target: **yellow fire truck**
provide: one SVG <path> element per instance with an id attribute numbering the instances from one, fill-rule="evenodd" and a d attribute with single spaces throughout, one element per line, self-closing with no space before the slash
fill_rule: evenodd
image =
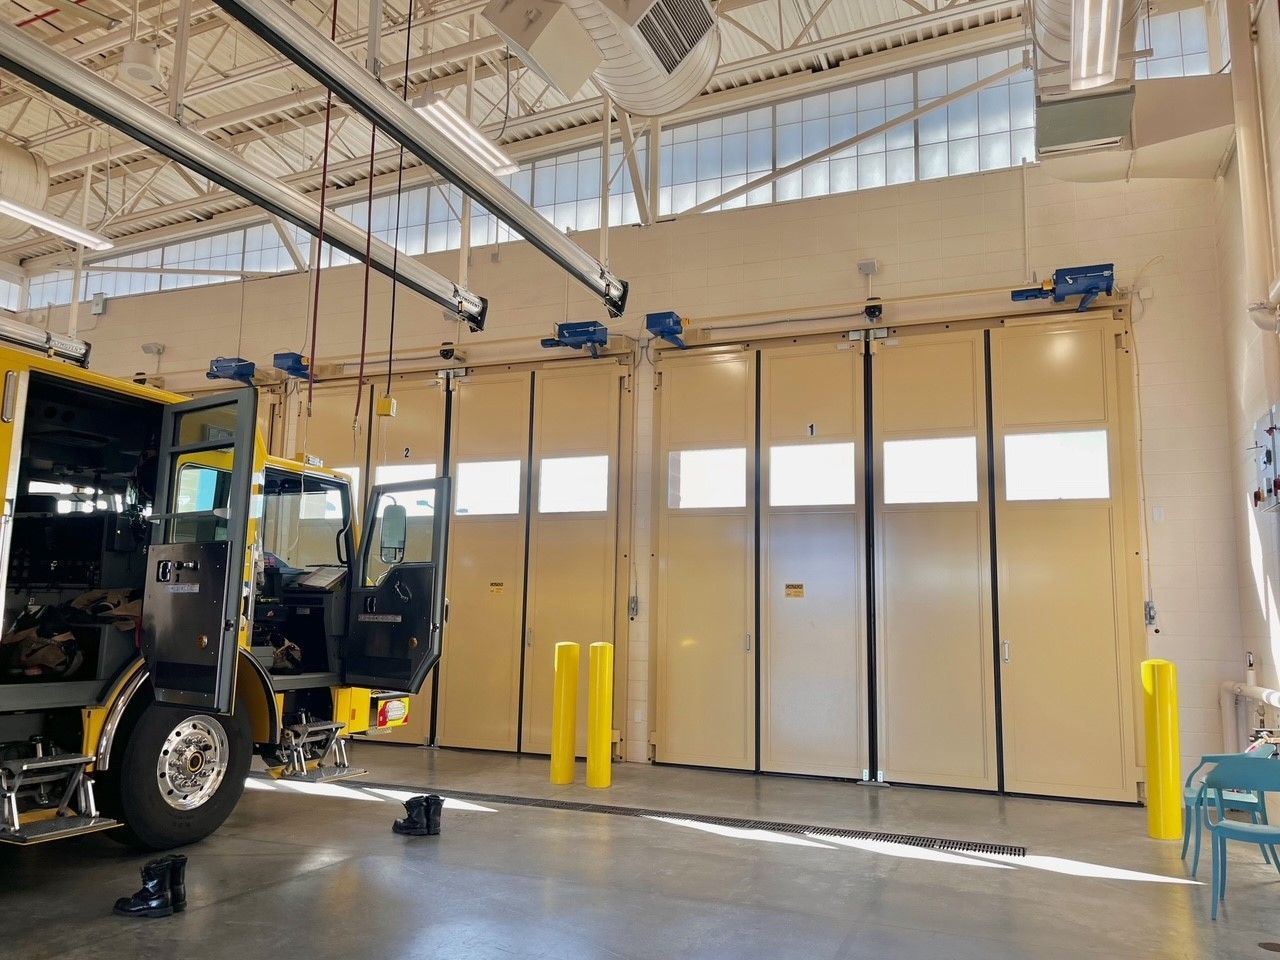
<path id="1" fill-rule="evenodd" d="M 269 456 L 256 427 L 256 391 L 247 387 L 194 399 L 90 372 L 87 344 L 0 320 L 0 476 L 5 478 L 0 533 L 0 594 L 4 602 L 0 650 L 0 842 L 27 844 L 114 828 L 118 837 L 157 850 L 192 842 L 216 830 L 238 802 L 254 754 L 274 776 L 315 781 L 356 775 L 346 757 L 346 735 L 378 728 L 380 698 L 416 693 L 440 655 L 444 602 L 442 576 L 450 490 L 447 478 L 385 485 L 372 490 L 362 539 L 356 536 L 349 483 L 342 474 Z"/>

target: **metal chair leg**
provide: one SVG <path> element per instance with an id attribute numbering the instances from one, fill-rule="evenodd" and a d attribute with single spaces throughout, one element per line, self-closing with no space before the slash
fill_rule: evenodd
<path id="1" fill-rule="evenodd" d="M 1216 920 L 1217 918 L 1219 897 L 1219 875 L 1220 867 L 1217 838 L 1213 836 L 1212 859 L 1211 908 L 1211 919 Z"/>
<path id="2" fill-rule="evenodd" d="M 1228 872 L 1227 839 L 1223 836 L 1219 841 L 1221 857 L 1221 867 L 1219 876 L 1220 882 L 1220 888 L 1219 899 L 1224 901 L 1226 896 Z"/>
<path id="3" fill-rule="evenodd" d="M 1201 852 L 1201 848 L 1203 828 L 1203 806 L 1197 803 L 1195 807 L 1194 850 L 1191 873 L 1192 880 L 1196 878 Z"/>
<path id="4" fill-rule="evenodd" d="M 1181 854 L 1181 860 L 1186 861 L 1191 835 L 1191 821 L 1192 811 L 1190 805 L 1184 803 L 1183 828 L 1183 838 Z"/>
<path id="5" fill-rule="evenodd" d="M 1263 858 L 1265 863 L 1270 864 L 1272 860 L 1268 850 L 1269 845 L 1265 844 L 1259 843 Z M 1250 822 L 1256 825 L 1260 822 L 1257 809 L 1250 811 Z"/>
<path id="6" fill-rule="evenodd" d="M 1260 800 L 1258 811 L 1258 815 L 1261 823 L 1270 826 L 1269 817 L 1266 805 L 1266 793 L 1259 794 Z M 1264 850 L 1269 851 L 1270 857 L 1270 861 L 1275 867 L 1278 873 L 1280 873 L 1280 859 L 1277 855 L 1276 844 L 1267 844 Z"/>

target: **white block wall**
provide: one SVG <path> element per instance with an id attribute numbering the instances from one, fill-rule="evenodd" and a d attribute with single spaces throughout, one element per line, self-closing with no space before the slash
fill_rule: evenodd
<path id="1" fill-rule="evenodd" d="M 612 329 L 637 332 L 646 311 L 668 308 L 695 318 L 852 301 L 865 294 L 853 264 L 871 256 L 883 263 L 874 291 L 882 297 L 1024 284 L 1024 258 L 1041 277 L 1056 267 L 1114 261 L 1125 285 L 1143 268 L 1141 285 L 1151 290 L 1138 322 L 1153 592 L 1161 618 L 1149 637 L 1149 653 L 1177 661 L 1182 683 L 1183 752 L 1188 760 L 1221 745 L 1214 690 L 1221 679 L 1240 676 L 1243 645 L 1236 558 L 1239 538 L 1225 359 L 1221 273 L 1234 265 L 1219 258 L 1233 225 L 1223 222 L 1223 189 L 1208 181 L 1073 184 L 1056 181 L 1039 168 L 984 174 L 696 217 L 653 226 L 616 228 L 611 235 L 612 267 L 633 284 L 630 314 Z M 213 356 L 237 353 L 268 364 L 273 350 L 301 347 L 309 313 L 305 277 L 280 277 L 113 301 L 102 318 L 86 318 L 82 331 L 93 342 L 96 368 L 121 375 L 155 368 L 139 345 L 150 340 L 167 344 L 160 368 L 174 385 L 194 382 Z M 490 329 L 475 340 L 545 336 L 556 321 L 601 317 L 601 309 L 545 259 L 521 243 L 473 253 L 470 286 L 492 299 Z M 636 580 L 642 605 L 631 627 L 624 733 L 627 759 L 644 760 L 648 733 L 650 508 L 652 493 L 652 384 L 647 366 L 637 374 Z M 324 272 L 318 357 L 352 355 L 359 347 L 363 267 Z M 398 354 L 463 337 L 420 297 L 400 295 Z M 374 275 L 370 344 L 385 349 L 389 282 Z M 428 258 L 438 270 L 456 275 L 457 253 Z M 1024 249 L 1024 181 L 1030 249 Z M 581 234 L 582 246 L 595 250 L 596 234 Z M 60 328 L 65 311 L 55 310 L 47 321 Z"/>
<path id="2" fill-rule="evenodd" d="M 1257 328 L 1245 314 L 1244 258 L 1238 176 L 1234 163 L 1217 190 L 1217 225 L 1221 286 L 1220 308 L 1226 318 L 1226 352 L 1229 377 L 1230 455 L 1235 471 L 1233 498 L 1236 533 L 1241 626 L 1244 645 L 1257 656 L 1259 683 L 1280 688 L 1280 515 L 1255 511 L 1248 503 L 1256 484 L 1252 450 L 1254 422 L 1272 405 L 1280 403 L 1280 343 L 1275 335 Z M 1267 2 L 1260 13 L 1257 25 L 1258 41 L 1255 49 L 1261 90 L 1268 168 L 1274 172 L 1280 162 L 1280 6 Z M 1273 236 L 1280 238 L 1280 178 L 1273 174 L 1270 187 Z M 1269 725 L 1280 723 L 1280 716 L 1274 712 L 1262 718 Z"/>

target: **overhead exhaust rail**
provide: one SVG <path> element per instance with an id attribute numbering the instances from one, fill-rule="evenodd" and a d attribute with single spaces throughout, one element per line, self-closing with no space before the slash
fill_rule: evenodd
<path id="1" fill-rule="evenodd" d="M 219 6 L 268 44 L 333 92 L 387 135 L 518 233 L 601 298 L 612 317 L 620 316 L 625 309 L 628 285 L 549 222 L 487 170 L 475 162 L 413 109 L 291 8 L 277 0 L 216 0 Z"/>
<path id="2" fill-rule="evenodd" d="M 0 66 L 52 95 L 298 227 L 363 263 L 366 259 L 366 231 L 329 211 L 324 212 L 322 236 L 319 204 L 198 135 L 182 127 L 152 107 L 123 92 L 108 81 L 9 24 L 0 22 Z M 368 247 L 368 262 L 379 271 L 438 304 L 476 330 L 484 329 L 487 301 L 408 256 L 399 256 L 393 246 L 374 237 Z"/>

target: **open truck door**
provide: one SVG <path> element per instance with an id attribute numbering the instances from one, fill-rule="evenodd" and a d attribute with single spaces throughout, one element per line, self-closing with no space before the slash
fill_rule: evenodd
<path id="1" fill-rule="evenodd" d="M 169 406 L 165 408 L 157 464 L 156 490 L 143 603 L 142 632 L 144 650 L 157 702 L 193 706 L 228 714 L 233 704 L 237 649 L 245 591 L 245 569 L 251 489 L 256 437 L 256 391 L 246 388 Z"/>
<path id="2" fill-rule="evenodd" d="M 450 487 L 448 478 L 382 484 L 374 488 L 369 501 L 351 596 L 350 623 L 342 655 L 343 682 L 349 685 L 417 693 L 441 656 L 444 613 L 444 566 L 450 508 Z"/>

